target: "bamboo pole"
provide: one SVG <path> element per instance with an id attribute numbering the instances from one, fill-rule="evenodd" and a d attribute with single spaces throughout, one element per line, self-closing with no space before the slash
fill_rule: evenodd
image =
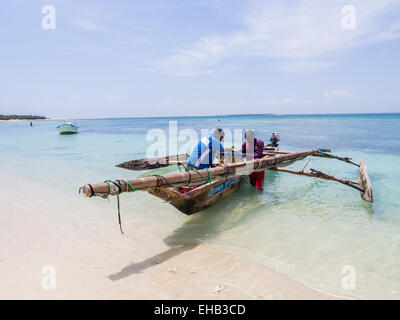
<path id="1" fill-rule="evenodd" d="M 335 159 L 346 162 L 347 163 L 352 164 L 358 167 L 360 167 L 360 165 L 351 161 L 353 159 L 346 157 L 341 157 L 325 153 L 326 152 L 321 152 L 318 154 L 313 156 L 319 157 L 333 159 Z"/>
<path id="2" fill-rule="evenodd" d="M 230 163 L 208 169 L 186 172 L 168 174 L 161 176 L 154 176 L 132 179 L 127 179 L 128 184 L 123 181 L 119 182 L 121 190 L 110 190 L 110 185 L 106 182 L 94 184 L 88 184 L 82 187 L 83 194 L 88 198 L 97 194 L 112 195 L 118 194 L 120 192 L 129 192 L 146 188 L 151 188 L 188 181 L 203 180 L 206 178 L 212 179 L 223 176 L 233 175 L 248 175 L 255 169 L 276 167 L 287 162 L 301 160 L 308 156 L 320 153 L 320 148 L 306 151 L 280 155 L 273 157 L 268 155 L 263 158 L 236 163 Z M 129 184 L 133 186 L 136 189 L 132 189 Z"/>
<path id="3" fill-rule="evenodd" d="M 321 171 L 316 170 L 311 168 L 311 172 L 309 172 L 297 171 L 284 168 L 278 168 L 274 167 L 276 168 L 270 168 L 267 170 L 282 172 L 311 177 L 317 178 L 334 181 L 344 184 L 357 190 L 363 193 L 366 191 L 360 187 L 359 188 L 358 183 L 351 181 L 338 178 L 335 177 L 327 174 Z"/>

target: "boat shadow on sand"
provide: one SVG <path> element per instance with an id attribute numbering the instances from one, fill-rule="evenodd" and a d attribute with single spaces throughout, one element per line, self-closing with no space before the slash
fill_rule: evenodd
<path id="1" fill-rule="evenodd" d="M 198 246 L 218 237 L 219 234 L 223 232 L 247 223 L 257 216 L 249 213 L 261 206 L 265 206 L 265 202 L 261 201 L 261 195 L 259 191 L 254 192 L 254 188 L 248 185 L 246 180 L 239 190 L 227 198 L 209 208 L 203 210 L 191 216 L 170 235 L 163 240 L 166 245 L 170 248 L 160 253 L 145 260 L 125 266 L 122 270 L 107 277 L 113 281 L 117 281 L 135 274 L 141 273 L 147 269 L 163 263 L 185 252 L 192 250 Z M 268 183 L 273 183 L 276 178 L 276 174 L 272 173 Z"/>

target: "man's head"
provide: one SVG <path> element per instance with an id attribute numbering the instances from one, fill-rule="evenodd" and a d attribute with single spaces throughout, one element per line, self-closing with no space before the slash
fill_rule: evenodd
<path id="1" fill-rule="evenodd" d="M 245 138 L 247 142 L 253 142 L 255 137 L 254 131 L 249 129 L 245 131 Z"/>
<path id="2" fill-rule="evenodd" d="M 220 141 L 222 141 L 224 137 L 225 134 L 223 129 L 217 128 L 218 129 L 214 129 L 213 132 L 212 131 L 214 137 Z"/>

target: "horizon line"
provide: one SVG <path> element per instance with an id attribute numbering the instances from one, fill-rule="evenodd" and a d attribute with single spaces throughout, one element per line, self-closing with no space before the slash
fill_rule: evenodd
<path id="1" fill-rule="evenodd" d="M 75 118 L 68 117 L 58 118 L 54 118 L 46 117 L 46 120 L 87 120 L 122 119 L 136 119 L 159 118 L 208 118 L 222 117 L 241 116 L 331 116 L 340 115 L 344 116 L 359 115 L 400 115 L 400 112 L 366 112 L 362 113 L 292 113 L 286 113 L 288 114 L 280 113 L 259 113 L 227 114 L 205 115 L 198 115 L 170 116 L 143 116 L 139 117 L 129 116 L 105 117 L 95 117 L 91 118 L 87 117 Z"/>

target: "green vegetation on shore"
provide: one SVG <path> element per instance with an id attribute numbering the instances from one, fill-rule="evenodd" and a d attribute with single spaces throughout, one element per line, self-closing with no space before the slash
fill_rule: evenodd
<path id="1" fill-rule="evenodd" d="M 32 120 L 45 119 L 47 118 L 43 116 L 33 115 L 0 115 L 0 120 Z"/>

